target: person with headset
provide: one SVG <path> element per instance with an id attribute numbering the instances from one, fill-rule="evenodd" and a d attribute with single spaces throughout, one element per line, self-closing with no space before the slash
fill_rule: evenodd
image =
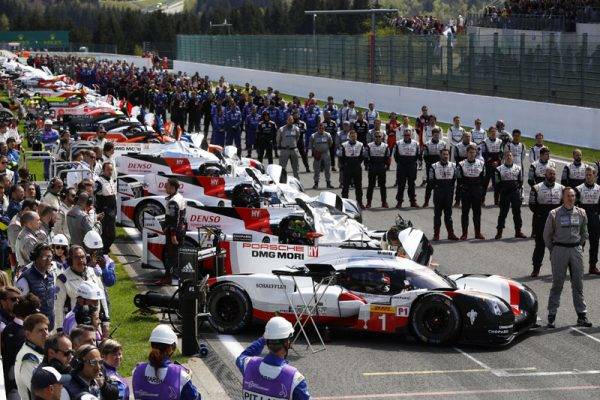
<path id="1" fill-rule="evenodd" d="M 119 400 L 128 400 L 130 397 L 130 391 L 128 382 L 117 370 L 121 364 L 123 358 L 122 345 L 117 341 L 113 339 L 107 339 L 100 344 L 99 348 L 103 360 L 102 373 L 105 377 L 112 380 L 118 388 L 119 392 Z"/>
<path id="2" fill-rule="evenodd" d="M 286 359 L 291 345 L 291 340 L 294 334 L 294 328 L 292 324 L 282 317 L 277 316 L 272 318 L 267 322 L 263 337 L 255 341 L 236 358 L 236 365 L 243 375 L 243 399 L 256 399 L 260 398 L 302 400 L 311 399 L 305 378 L 296 368 L 289 365 Z M 270 354 L 264 357 L 260 356 L 266 344 Z"/>
<path id="3" fill-rule="evenodd" d="M 58 177 L 54 177 L 49 181 L 47 190 L 40 200 L 44 203 L 48 204 L 58 210 L 60 209 L 61 201 L 61 193 L 64 186 L 62 180 Z"/>
<path id="4" fill-rule="evenodd" d="M 102 383 L 99 378 L 102 364 L 102 359 L 99 351 L 96 346 L 90 345 L 84 345 L 77 350 L 72 362 L 72 370 L 70 374 L 71 378 L 70 382 L 66 383 L 64 387 L 68 393 L 71 400 L 79 399 L 83 393 L 94 395 L 98 399 L 102 398 L 101 393 L 101 389 Z"/>
<path id="5" fill-rule="evenodd" d="M 17 280 L 16 285 L 21 291 L 24 296 L 30 292 L 37 296 L 41 302 L 41 306 L 40 310 L 49 320 L 49 328 L 52 332 L 54 328 L 54 305 L 56 289 L 56 275 L 54 271 L 57 268 L 52 266 L 52 260 L 53 256 L 51 246 L 44 243 L 39 243 L 34 248 L 31 254 L 32 263 L 25 267 L 21 275 Z"/>
<path id="6" fill-rule="evenodd" d="M 31 379 L 34 371 L 43 360 L 44 348 L 45 343 L 49 335 L 48 323 L 49 324 L 48 318 L 43 314 L 37 313 L 29 316 L 24 320 L 23 325 L 25 336 L 25 342 L 17 354 L 14 367 L 15 380 L 20 398 L 26 400 L 31 398 Z"/>
<path id="7" fill-rule="evenodd" d="M 96 285 L 90 282 L 84 281 L 79 286 L 77 289 L 77 298 L 76 303 L 72 310 L 67 313 L 62 325 L 62 329 L 66 334 L 70 334 L 74 327 L 81 324 L 94 326 L 95 328 L 99 328 L 100 324 L 100 312 L 99 301 L 105 298 L 104 292 Z"/>
<path id="8" fill-rule="evenodd" d="M 94 229 L 94 226 L 90 220 L 88 213 L 93 206 L 93 198 L 86 192 L 78 192 L 75 200 L 75 204 L 67 214 L 67 223 L 71 238 L 71 243 L 79 246 L 83 245 L 83 239 L 86 233 Z"/>
<path id="9" fill-rule="evenodd" d="M 68 263 L 70 266 L 57 276 L 56 284 L 57 290 L 55 304 L 55 322 L 56 326 L 62 326 L 63 324 L 66 312 L 74 308 L 77 303 L 77 290 L 82 283 L 87 282 L 95 284 L 104 293 L 104 286 L 101 279 L 95 272 L 93 268 L 87 266 L 88 262 L 86 253 L 82 247 L 74 244 L 70 249 Z M 102 329 L 103 337 L 107 337 L 110 328 L 109 325 L 110 318 L 108 304 L 105 297 L 100 300 L 101 311 L 103 316 L 102 321 Z"/>
<path id="10" fill-rule="evenodd" d="M 105 295 L 107 295 L 106 288 L 112 286 L 116 283 L 115 264 L 108 254 L 102 254 L 103 247 L 103 239 L 97 231 L 93 230 L 84 235 L 84 248 L 89 256 L 89 266 L 95 270 L 97 276 L 101 277 L 105 290 Z"/>
<path id="11" fill-rule="evenodd" d="M 192 382 L 190 372 L 183 366 L 170 360 L 176 349 L 177 336 L 171 327 L 163 323 L 154 328 L 150 335 L 151 351 L 148 357 L 148 362 L 139 363 L 133 370 L 132 379 L 133 394 L 136 400 L 153 400 L 157 398 L 174 400 L 176 395 L 178 400 L 201 400 L 201 396 L 197 389 Z"/>

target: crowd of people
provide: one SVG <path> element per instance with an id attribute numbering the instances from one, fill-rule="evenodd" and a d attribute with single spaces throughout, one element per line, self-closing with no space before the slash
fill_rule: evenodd
<path id="1" fill-rule="evenodd" d="M 559 173 L 541 133 L 536 133 L 536 144 L 528 150 L 522 142 L 518 128 L 509 132 L 501 119 L 485 130 L 477 118 L 471 131 L 464 128 L 458 115 L 446 131 L 438 125 L 436 116 L 424 105 L 413 126 L 408 115 L 389 114 L 389 121 L 384 121 L 374 102 L 362 111 L 352 99 L 343 99 L 339 107 L 332 96 L 320 104 L 312 91 L 304 101 L 297 97 L 288 100 L 272 87 L 263 92 L 247 83 L 242 88 L 228 84 L 223 77 L 214 86 L 207 77 L 136 65 L 74 57 L 36 56 L 33 64 L 66 74 L 99 92 L 125 101 L 123 107 L 140 106 L 142 114 L 151 112 L 157 116 L 157 129 L 169 119 L 182 131 L 204 132 L 206 141 L 217 145 L 235 144 L 241 155 L 243 147 L 247 156 L 273 163 L 276 156 L 284 169 L 291 164 L 291 173 L 299 178 L 300 161 L 308 174 L 312 168 L 314 187 L 317 190 L 324 174 L 326 188 L 334 188 L 330 172 L 338 169 L 342 197 L 348 197 L 353 187 L 358 205 L 366 210 L 374 207 L 373 195 L 377 187 L 381 197 L 381 207 L 387 208 L 388 175 L 393 171 L 396 207 L 403 208 L 406 190 L 410 208 L 428 207 L 433 199 L 434 241 L 440 240 L 442 217 L 450 240 L 467 240 L 470 216 L 474 226 L 474 239 L 482 239 L 481 214 L 489 186 L 493 190 L 493 204 L 500 209 L 495 239 L 502 239 L 510 210 L 514 221 L 515 237 L 525 239 L 521 217 L 524 185 L 530 186 L 529 206 L 533 213 L 533 237 L 532 278 L 539 274 L 546 248 L 564 247 L 566 250 L 552 252 L 553 274 L 556 275 L 551 294 L 548 324 L 552 325 L 569 263 L 579 325 L 591 326 L 586 316 L 581 277 L 583 275 L 582 259 L 570 250 L 589 239 L 590 263 L 588 273 L 600 275 L 597 268 L 600 221 L 597 219 L 600 205 L 599 166 L 583 163 L 581 150 L 573 150 L 573 158 Z M 120 362 L 121 346 L 110 338 L 110 300 L 106 288 L 115 284 L 114 261 L 108 255 L 114 240 L 116 201 L 114 145 L 106 141 L 106 131 L 100 126 L 94 150 L 81 150 L 71 156 L 69 145 L 77 138 L 77 131 L 71 128 L 58 132 L 46 121 L 40 135 L 44 144 L 59 142 L 58 159 L 78 162 L 65 181 L 52 177 L 44 194 L 23 166 L 14 172 L 6 167 L 19 161 L 18 145 L 22 140 L 14 120 L 0 124 L 0 194 L 5 195 L 1 214 L 7 229 L 2 232 L 2 258 L 11 266 L 12 281 L 4 274 L 4 287 L 0 289 L 1 351 L 5 363 L 5 378 L 11 399 L 25 396 L 52 398 L 49 386 L 40 387 L 39 381 L 64 384 L 65 395 L 76 400 L 84 392 L 101 398 L 126 398 L 127 385 L 116 371 Z M 170 362 L 177 336 L 167 326 L 160 326 L 151 334 L 152 350 L 148 363 L 134 370 L 133 392 L 143 394 L 158 390 L 149 377 L 157 377 L 154 383 L 167 383 L 159 388 L 167 390 L 177 385 L 181 399 L 194 399 L 200 397 L 184 368 Z M 284 359 L 289 347 L 290 327 L 278 319 L 267 327 L 264 338 L 256 342 L 243 353 L 237 364 L 245 379 L 247 374 L 259 380 L 263 359 L 256 358 L 266 344 L 272 354 L 263 361 L 282 371 L 294 382 L 294 398 L 308 398 L 306 384 L 295 369 L 286 369 Z M 424 170 L 425 203 L 417 204 L 415 189 L 418 170 Z M 461 237 L 454 233 L 453 208 L 461 207 Z M 564 237 L 562 229 L 582 228 L 575 243 Z M 177 202 L 177 181 L 170 181 L 167 200 Z M 569 214 L 569 226 L 565 227 L 566 216 L 556 211 L 562 203 Z M 367 170 L 366 200 L 363 197 L 362 171 Z M 526 172 L 524 163 L 528 157 L 531 165 Z M 276 328 L 270 340 L 269 326 Z"/>
<path id="2" fill-rule="evenodd" d="M 453 34 L 465 34 L 466 20 L 462 15 L 458 15 L 456 19 L 452 19 L 446 24 L 439 19 L 431 15 L 425 15 L 407 16 L 399 15 L 390 19 L 390 25 L 395 28 L 398 32 L 421 35 L 443 35 L 449 28 Z"/>

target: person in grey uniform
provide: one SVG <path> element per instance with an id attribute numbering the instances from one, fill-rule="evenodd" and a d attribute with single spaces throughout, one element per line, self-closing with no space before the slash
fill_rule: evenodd
<path id="1" fill-rule="evenodd" d="M 291 114 L 286 120 L 286 124 L 279 129 L 276 136 L 276 144 L 278 149 L 280 149 L 280 164 L 285 171 L 289 160 L 291 163 L 293 176 L 299 179 L 298 170 L 298 156 L 297 143 L 300 136 L 300 131 L 297 126 L 294 125 L 294 118 Z"/>
<path id="2" fill-rule="evenodd" d="M 323 122 L 319 122 L 318 129 L 310 138 L 310 146 L 312 150 L 313 157 L 314 181 L 313 189 L 318 189 L 318 186 L 321 170 L 324 170 L 327 188 L 331 189 L 332 187 L 330 177 L 331 165 L 330 150 L 333 145 L 333 140 L 330 134 L 325 129 L 327 125 Z"/>
<path id="3" fill-rule="evenodd" d="M 559 307 L 561 294 L 566 276 L 567 268 L 570 272 L 570 277 L 574 307 L 577 313 L 577 326 L 586 327 L 591 327 L 592 323 L 587 318 L 587 310 L 583 290 L 583 248 L 588 238 L 587 217 L 585 209 L 575 206 L 576 194 L 574 189 L 567 187 L 562 190 L 562 206 L 554 209 L 549 214 L 545 224 L 543 235 L 544 241 L 551 254 L 551 260 L 553 283 L 550 291 L 548 305 L 548 328 L 554 328 L 556 315 Z"/>

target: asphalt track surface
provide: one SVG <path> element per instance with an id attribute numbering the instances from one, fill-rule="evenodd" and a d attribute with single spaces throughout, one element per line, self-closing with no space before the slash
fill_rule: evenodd
<path id="1" fill-rule="evenodd" d="M 433 347 L 422 345 L 409 337 L 333 331 L 326 350 L 312 354 L 301 341 L 290 355 L 290 360 L 306 377 L 312 397 L 323 400 L 370 399 L 545 399 L 600 399 L 600 326 L 600 278 L 585 276 L 584 289 L 593 328 L 574 328 L 576 317 L 572 304 L 570 285 L 566 281 L 555 330 L 540 329 L 516 340 L 511 346 L 498 349 L 464 346 Z M 527 284 L 538 294 L 541 323 L 545 325 L 548 292 L 551 286 L 550 263 L 546 253 L 540 278 L 529 278 L 534 239 L 515 239 L 511 213 L 507 219 L 504 240 L 493 240 L 499 208 L 487 206 L 482 213 L 482 234 L 489 239 L 482 241 L 451 242 L 444 240 L 434 244 L 434 261 L 439 263 L 439 270 L 444 273 L 474 273 L 501 274 Z M 232 397 L 238 399 L 241 378 L 234 364 L 234 356 L 263 333 L 260 327 L 236 336 L 218 335 L 204 325 L 202 338 L 212 351 L 207 363 Z M 373 229 L 387 229 L 399 213 L 432 238 L 433 233 L 433 209 L 383 209 L 375 207 L 363 212 L 364 224 Z M 394 171 L 388 173 L 388 204 L 395 206 Z M 525 204 L 522 208 L 525 234 L 531 234 L 531 213 Z M 460 209 L 453 209 L 454 229 L 460 236 Z M 120 247 L 125 254 L 139 251 L 140 245 L 124 244 Z M 306 188 L 312 187 L 312 173 L 300 173 L 301 178 Z M 418 203 L 422 204 L 425 190 L 417 187 Z M 379 192 L 376 188 L 373 205 L 380 206 Z M 493 203 L 493 193 L 488 191 L 487 204 Z M 587 271 L 588 257 L 587 248 L 584 263 Z M 365 172 L 363 182 L 365 194 L 367 181 Z M 338 175 L 334 172 L 332 182 L 337 183 Z M 526 184 L 525 199 L 529 193 Z M 446 233 L 442 227 L 442 239 Z M 422 181 L 419 174 L 417 185 Z M 473 237 L 472 228 L 468 237 Z"/>

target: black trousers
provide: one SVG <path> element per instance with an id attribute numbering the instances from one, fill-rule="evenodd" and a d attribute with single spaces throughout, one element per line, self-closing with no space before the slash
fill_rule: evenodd
<path id="1" fill-rule="evenodd" d="M 515 190 L 507 193 L 500 193 L 499 198 L 499 214 L 498 218 L 497 229 L 505 229 L 505 222 L 510 208 L 511 210 L 512 208 L 513 220 L 516 232 L 522 229 L 521 207 L 522 202 L 521 199 L 521 194 L 519 190 Z M 543 232 L 543 226 L 542 229 Z"/>
<path id="2" fill-rule="evenodd" d="M 488 186 L 489 186 L 490 181 L 492 182 L 492 186 L 494 190 L 494 199 L 496 200 L 497 199 L 499 194 L 498 193 L 496 187 L 496 176 L 495 174 L 496 168 L 486 163 L 485 166 L 485 173 L 483 185 L 484 192 L 483 190 L 482 200 L 485 200 L 486 195 Z"/>
<path id="3" fill-rule="evenodd" d="M 341 191 L 342 198 L 348 198 L 350 185 L 354 185 L 355 189 L 356 199 L 359 204 L 362 204 L 363 191 L 362 190 L 362 169 L 354 167 L 346 166 L 344 169 L 343 181 L 342 192 Z"/>
<path id="4" fill-rule="evenodd" d="M 397 165 L 396 178 L 397 183 L 398 187 L 396 199 L 399 204 L 403 202 L 405 188 L 408 184 L 408 197 L 410 202 L 416 202 L 415 182 L 417 175 L 417 167 L 416 163 L 414 164 L 401 164 Z"/>
<path id="5" fill-rule="evenodd" d="M 266 143 L 261 141 L 257 141 L 256 143 L 257 147 L 257 157 L 258 161 L 263 162 L 263 156 L 267 158 L 269 164 L 273 164 L 273 147 L 272 143 Z"/>
<path id="6" fill-rule="evenodd" d="M 302 137 L 299 141 L 298 139 L 297 146 L 298 152 L 300 155 L 303 163 L 307 172 L 309 169 L 308 158 L 306 149 L 304 145 L 304 140 Z"/>
<path id="7" fill-rule="evenodd" d="M 462 214 L 461 212 L 461 226 L 464 231 L 468 230 L 469 222 L 469 214 L 472 210 L 474 229 L 479 232 L 481 225 L 481 208 L 482 188 L 479 186 L 467 186 L 460 188 Z"/>
<path id="8" fill-rule="evenodd" d="M 200 132 L 201 127 L 200 126 L 201 118 L 201 114 L 197 113 L 189 113 L 188 116 L 188 131 L 191 132 Z"/>
<path id="9" fill-rule="evenodd" d="M 369 170 L 368 175 L 368 185 L 366 197 L 369 204 L 372 200 L 374 189 L 377 182 L 378 187 L 379 185 L 381 199 L 384 204 L 387 200 L 386 177 L 386 170 L 384 169 L 381 171 L 373 171 Z"/>
<path id="10" fill-rule="evenodd" d="M 442 212 L 444 215 L 444 221 L 445 225 L 448 230 L 453 230 L 452 211 L 452 203 L 454 190 L 448 190 L 446 187 L 442 190 L 438 190 L 434 191 L 433 195 L 434 211 L 434 230 L 439 230 L 441 226 L 441 222 Z"/>
<path id="11" fill-rule="evenodd" d="M 542 215 L 534 214 L 533 220 L 532 229 L 535 235 L 535 245 L 532 258 L 532 263 L 534 267 L 539 267 L 542 265 L 546 248 L 544 242 L 543 233 L 548 214 L 546 213 Z"/>

